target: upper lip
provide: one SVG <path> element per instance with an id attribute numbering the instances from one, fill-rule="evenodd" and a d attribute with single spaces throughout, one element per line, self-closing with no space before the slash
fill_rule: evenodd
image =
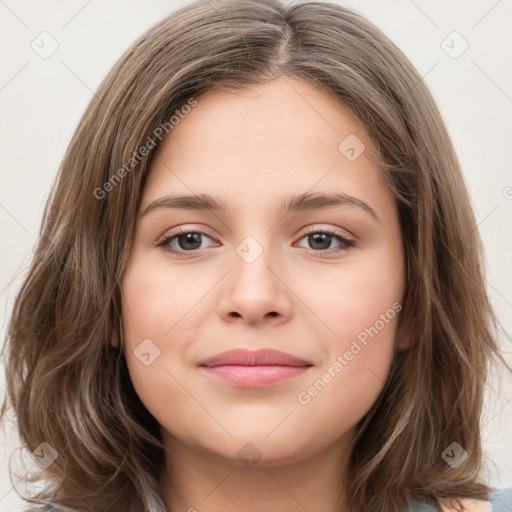
<path id="1" fill-rule="evenodd" d="M 211 367 L 225 365 L 258 366 L 269 366 L 273 365 L 286 366 L 312 366 L 312 363 L 288 353 L 271 349 L 260 349 L 255 351 L 246 349 L 233 349 L 215 355 L 200 362 L 198 366 L 204 366 Z"/>

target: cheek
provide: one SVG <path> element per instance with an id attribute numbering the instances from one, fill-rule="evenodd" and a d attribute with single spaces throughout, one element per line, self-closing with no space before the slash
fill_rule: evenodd
<path id="1" fill-rule="evenodd" d="M 314 319 L 329 349 L 343 350 L 354 339 L 358 338 L 363 342 L 376 336 L 375 327 L 378 332 L 378 339 L 392 344 L 396 321 L 403 297 L 403 269 L 398 266 L 390 251 L 389 255 L 384 251 L 375 252 L 336 268 L 322 274 L 316 273 L 309 276 L 305 273 L 295 284 L 295 293 L 305 298 L 304 302 L 315 315 Z M 369 329 L 374 335 L 369 335 Z"/>
<path id="2" fill-rule="evenodd" d="M 338 321 L 336 325 L 337 335 L 327 349 L 325 362 L 314 376 L 300 388 L 296 398 L 303 412 L 310 418 L 322 418 L 322 435 L 331 439 L 355 426 L 372 407 L 385 385 L 395 353 L 395 335 L 401 304 L 397 301 L 393 303 L 390 297 L 381 301 L 367 302 L 361 311 L 362 305 L 355 307 L 354 314 L 350 314 L 349 308 L 341 309 Z"/>
<path id="3" fill-rule="evenodd" d="M 126 353 L 126 361 L 133 385 L 139 397 L 146 407 L 161 424 L 169 421 L 168 416 L 170 408 L 180 407 L 180 420 L 174 419 L 171 424 L 180 424 L 187 421 L 187 416 L 199 413 L 190 404 L 190 397 L 187 392 L 190 386 L 188 346 L 198 337 L 198 330 L 205 318 L 205 313 L 200 307 L 200 302 L 212 285 L 207 278 L 203 281 L 180 268 L 155 262 L 146 256 L 135 251 L 127 266 L 122 285 L 122 297 L 123 341 Z"/>
<path id="4" fill-rule="evenodd" d="M 136 253 L 126 271 L 123 281 L 123 325 L 125 329 L 125 338 L 127 345 L 132 345 L 146 338 L 154 339 L 159 343 L 174 335 L 174 329 L 179 321 L 181 331 L 188 321 L 188 317 L 195 305 L 208 289 L 207 285 L 178 267 L 174 267 L 160 263 L 155 264 L 140 257 Z"/>
<path id="5" fill-rule="evenodd" d="M 174 276 L 164 276 L 153 266 L 144 264 L 135 252 L 125 272 L 122 287 L 122 310 L 123 342 L 126 354 L 126 360 L 132 382 L 140 398 L 152 413 L 151 404 L 153 397 L 157 397 L 160 389 L 169 389 L 171 379 L 165 370 L 167 365 L 165 361 L 169 349 L 176 351 L 180 348 L 174 345 L 164 347 L 164 340 L 170 337 L 165 335 L 177 321 L 181 309 L 180 302 L 180 294 L 171 292 L 170 284 Z"/>
<path id="6" fill-rule="evenodd" d="M 324 325 L 328 327 L 328 334 L 319 338 L 319 348 L 322 352 L 322 365 L 314 379 L 301 389 L 304 394 L 298 396 L 298 402 L 333 420 L 332 428 L 336 429 L 336 422 L 347 418 L 360 419 L 369 409 L 380 393 L 388 376 L 395 352 L 395 338 L 403 294 L 403 271 L 396 263 L 395 255 L 382 252 L 357 264 L 344 267 L 315 281 L 314 293 L 309 294 L 309 300 L 313 310 L 317 311 Z"/>

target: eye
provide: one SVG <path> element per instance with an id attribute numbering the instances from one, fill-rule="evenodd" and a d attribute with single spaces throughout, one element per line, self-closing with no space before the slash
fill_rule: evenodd
<path id="1" fill-rule="evenodd" d="M 174 232 L 167 236 L 155 245 L 161 248 L 165 251 L 172 253 L 193 253 L 203 249 L 202 244 L 202 238 L 205 237 L 211 240 L 213 239 L 204 232 L 195 230 L 184 230 L 178 227 Z M 305 239 L 311 245 L 311 249 L 317 253 L 325 253 L 329 254 L 333 252 L 346 251 L 357 244 L 353 241 L 336 232 L 329 230 L 319 230 L 318 228 L 311 230 L 303 236 L 300 240 Z M 341 245 L 337 248 L 331 248 L 333 241 Z"/>
<path id="2" fill-rule="evenodd" d="M 194 252 L 205 247 L 201 247 L 202 237 L 212 238 L 205 233 L 197 230 L 193 231 L 182 230 L 181 228 L 177 228 L 173 233 L 166 237 L 161 241 L 157 243 L 157 247 L 161 247 L 165 251 L 173 253 L 179 253 Z M 178 248 L 175 248 L 177 244 Z"/>
<path id="3" fill-rule="evenodd" d="M 306 238 L 307 243 L 311 245 L 312 250 L 318 253 L 325 253 L 329 254 L 333 252 L 346 251 L 351 247 L 356 245 L 354 241 L 347 238 L 336 232 L 329 230 L 319 230 L 318 228 L 311 230 L 302 237 L 301 240 Z M 331 248 L 332 242 L 337 242 L 341 245 L 337 248 Z"/>

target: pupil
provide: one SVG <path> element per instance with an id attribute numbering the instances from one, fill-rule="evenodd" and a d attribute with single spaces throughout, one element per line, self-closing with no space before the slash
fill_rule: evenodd
<path id="1" fill-rule="evenodd" d="M 201 244 L 201 234 L 197 233 L 186 233 L 188 234 L 178 236 L 178 242 L 181 249 L 186 250 L 193 250 L 199 248 Z M 183 238 L 185 241 L 184 245 L 182 242 Z M 186 246 L 190 243 L 193 246 Z"/>
<path id="2" fill-rule="evenodd" d="M 323 233 L 317 233 L 309 235 L 309 241 L 313 249 L 325 249 L 329 248 L 330 243 L 331 239 L 331 236 Z M 318 247 L 318 243 L 320 243 L 320 247 Z"/>

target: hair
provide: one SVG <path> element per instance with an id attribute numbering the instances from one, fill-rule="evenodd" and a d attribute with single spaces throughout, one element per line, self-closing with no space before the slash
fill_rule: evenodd
<path id="1" fill-rule="evenodd" d="M 375 145 L 379 169 L 397 204 L 405 254 L 406 288 L 396 336 L 408 340 L 409 348 L 396 352 L 384 390 L 357 426 L 346 485 L 349 506 L 361 512 L 397 512 L 416 499 L 439 507 L 440 501 L 461 498 L 488 499 L 491 488 L 481 481 L 482 451 L 479 425 L 490 358 L 505 362 L 497 346 L 500 324 L 488 299 L 484 281 L 483 248 L 458 160 L 434 98 L 411 63 L 387 36 L 357 12 L 330 2 L 282 2 L 278 0 L 199 0 L 176 11 L 149 29 L 123 54 L 100 85 L 82 117 L 63 158 L 44 211 L 37 249 L 14 303 L 5 341 L 7 396 L 17 418 L 20 440 L 31 453 L 44 441 L 53 446 L 59 457 L 37 477 L 46 484 L 38 495 L 25 498 L 32 503 L 52 503 L 66 510 L 101 511 L 135 511 L 149 508 L 159 500 L 158 473 L 165 455 L 159 425 L 137 396 L 129 376 L 122 339 L 121 286 L 126 260 L 131 248 L 138 209 L 154 151 L 141 152 L 162 125 L 170 132 L 168 120 L 177 110 L 208 91 L 240 90 L 284 76 L 312 83 L 336 98 L 359 119 Z M 467 451 L 467 458 L 456 468 L 446 463 L 441 453 L 454 441 Z M 120 348 L 111 346 L 116 333 L 120 333 Z M 7 397 L 1 411 L 5 416 Z"/>

